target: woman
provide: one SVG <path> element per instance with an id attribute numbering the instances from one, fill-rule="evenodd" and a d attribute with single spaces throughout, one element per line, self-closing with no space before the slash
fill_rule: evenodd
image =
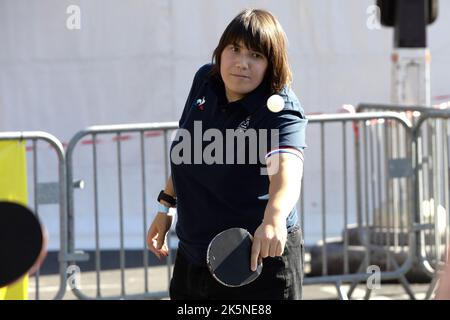
<path id="1" fill-rule="evenodd" d="M 171 175 L 164 190 L 158 196 L 159 210 L 148 232 L 147 239 L 149 250 L 159 257 L 169 254 L 165 239 L 173 218 L 167 214 L 169 207 L 177 207 L 177 219 L 176 231 L 180 241 L 170 287 L 170 299 L 301 299 L 303 274 L 303 241 L 295 205 L 299 197 L 303 167 L 303 150 L 305 146 L 305 130 L 307 121 L 297 98 L 290 88 L 291 73 L 287 58 L 286 37 L 282 27 L 273 15 L 267 11 L 247 9 L 236 16 L 226 28 L 213 55 L 213 63 L 201 67 L 196 74 L 179 124 L 180 130 L 171 147 Z M 238 288 L 226 287 L 215 280 L 208 271 L 206 264 L 206 253 L 208 244 L 214 236 L 222 231 L 233 227 L 246 228 L 254 237 L 251 256 L 251 269 L 255 271 L 259 258 L 263 261 L 262 274 L 250 284 Z M 281 97 L 281 111 L 267 104 L 268 98 L 275 94 Z M 236 138 L 229 135 L 230 131 L 246 135 L 245 143 L 235 146 Z M 262 153 L 266 156 L 258 163 L 253 160 Z"/>

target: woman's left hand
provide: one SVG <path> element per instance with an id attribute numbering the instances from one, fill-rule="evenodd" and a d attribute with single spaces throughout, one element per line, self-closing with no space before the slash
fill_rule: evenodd
<path id="1" fill-rule="evenodd" d="M 255 272 L 258 260 L 262 258 L 280 256 L 282 255 L 286 242 L 287 236 L 286 219 L 281 217 L 279 218 L 274 218 L 267 221 L 265 219 L 262 223 L 255 231 L 254 236 L 251 253 L 251 270 Z"/>

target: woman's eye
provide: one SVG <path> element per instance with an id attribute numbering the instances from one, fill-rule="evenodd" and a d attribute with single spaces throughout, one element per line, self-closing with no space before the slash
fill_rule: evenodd
<path id="1" fill-rule="evenodd" d="M 262 55 L 258 53 L 254 53 L 251 55 L 255 58 L 262 58 Z"/>
<path id="2" fill-rule="evenodd" d="M 238 52 L 239 50 L 240 49 L 236 46 L 231 46 L 231 51 L 234 52 Z"/>

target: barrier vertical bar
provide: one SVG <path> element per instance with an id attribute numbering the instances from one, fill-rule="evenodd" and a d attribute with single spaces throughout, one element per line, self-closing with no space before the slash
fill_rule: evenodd
<path id="1" fill-rule="evenodd" d="M 325 189 L 326 191 L 326 187 L 325 180 L 326 182 L 325 173 L 325 152 L 324 129 L 324 125 L 325 124 L 321 123 L 321 145 L 320 143 L 321 149 L 321 186 L 322 194 L 321 192 L 322 200 L 322 239 L 323 243 L 322 252 L 322 274 L 327 275 L 328 264 L 327 255 L 326 229 L 326 194 Z"/>
<path id="2" fill-rule="evenodd" d="M 146 214 L 147 210 L 147 201 L 146 178 L 145 159 L 144 136 L 144 132 L 140 130 L 140 141 L 141 157 L 142 179 L 142 198 L 143 204 L 142 202 L 143 213 L 142 211 L 143 217 L 143 259 L 144 269 L 145 291 L 146 293 L 149 292 L 148 285 L 148 253 L 146 241 L 147 222 L 147 218 Z"/>
<path id="3" fill-rule="evenodd" d="M 123 201 L 122 178 L 122 168 L 121 145 L 121 134 L 120 132 L 116 134 L 117 142 L 117 149 L 118 171 L 118 180 L 119 202 L 119 212 L 120 234 L 120 263 L 121 285 L 121 296 L 125 296 L 125 263 L 124 240 L 124 232 L 123 205 Z"/>
<path id="4" fill-rule="evenodd" d="M 344 120 L 342 123 L 342 130 L 343 152 L 342 150 L 343 156 L 343 199 L 344 221 L 344 249 L 343 247 L 344 253 L 344 273 L 347 274 L 349 273 L 349 265 L 348 248 L 349 244 L 348 233 L 348 214 L 347 195 L 348 191 L 347 190 L 347 159 L 346 155 L 347 151 L 346 142 L 346 123 Z"/>
<path id="5" fill-rule="evenodd" d="M 93 141 L 92 147 L 93 157 L 93 171 L 94 193 L 94 206 L 95 228 L 95 257 L 96 281 L 97 285 L 96 292 L 97 297 L 101 297 L 101 274 L 100 276 L 101 264 L 100 242 L 99 235 L 99 219 L 98 196 L 98 180 L 97 157 L 97 137 L 95 133 L 92 135 Z"/>

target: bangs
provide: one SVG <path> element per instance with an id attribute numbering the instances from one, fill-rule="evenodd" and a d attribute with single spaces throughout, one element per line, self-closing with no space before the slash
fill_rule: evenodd
<path id="1" fill-rule="evenodd" d="M 242 21 L 234 21 L 229 27 L 225 35 L 223 43 L 225 47 L 226 46 L 231 44 L 236 45 L 242 43 L 249 49 L 263 54 L 267 57 L 271 56 L 270 55 L 272 45 L 271 44 L 270 38 L 267 33 L 263 32 L 263 28 L 257 19 L 250 17 L 247 19 L 242 18 Z"/>

